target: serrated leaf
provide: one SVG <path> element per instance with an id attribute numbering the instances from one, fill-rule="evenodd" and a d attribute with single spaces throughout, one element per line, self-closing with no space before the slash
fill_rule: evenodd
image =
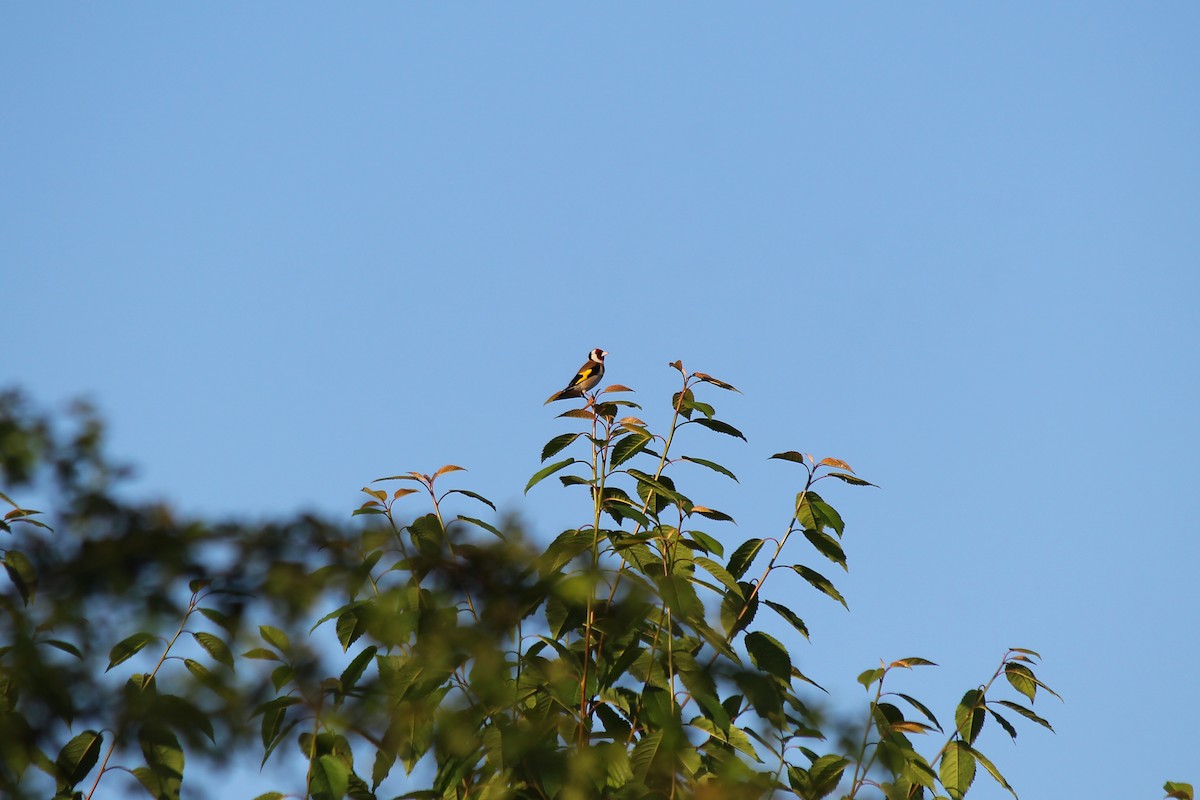
<path id="1" fill-rule="evenodd" d="M 724 549 L 720 542 L 713 537 L 701 531 L 695 530 L 685 532 L 687 536 L 696 543 L 697 547 L 705 552 L 721 556 L 723 555 Z"/>
<path id="2" fill-rule="evenodd" d="M 379 650 L 376 646 L 372 645 L 367 647 L 354 658 L 341 674 L 340 680 L 343 692 L 349 692 L 353 688 Z"/>
<path id="3" fill-rule="evenodd" d="M 961 741 L 954 741 L 949 744 L 944 752 L 939 769 L 939 776 L 944 788 L 953 800 L 961 800 L 973 782 L 976 770 L 975 759 L 970 747 Z"/>
<path id="4" fill-rule="evenodd" d="M 897 693 L 897 696 L 906 701 L 920 712 L 935 725 L 940 732 L 942 730 L 941 725 L 933 714 L 923 703 L 908 695 L 901 693 Z"/>
<path id="5" fill-rule="evenodd" d="M 544 445 L 541 454 L 541 461 L 544 462 L 549 458 L 562 450 L 569 445 L 576 439 L 584 434 L 580 432 L 575 433 L 565 433 L 553 438 Z"/>
<path id="6" fill-rule="evenodd" d="M 883 677 L 886 672 L 880 668 L 873 668 L 862 672 L 855 680 L 868 689 Z"/>
<path id="7" fill-rule="evenodd" d="M 547 477 L 572 464 L 576 463 L 577 459 L 569 458 L 552 464 L 540 470 L 533 475 L 525 487 L 525 495 L 535 485 Z"/>
<path id="8" fill-rule="evenodd" d="M 275 627 L 267 625 L 260 625 L 259 628 L 260 635 L 264 641 L 281 651 L 287 651 L 290 647 L 290 642 L 288 636 L 281 630 Z"/>
<path id="9" fill-rule="evenodd" d="M 1010 736 L 1014 741 L 1017 737 L 1017 732 L 1014 726 L 1005 718 L 1000 715 L 991 708 L 987 707 L 987 711 L 996 721 Z"/>
<path id="10" fill-rule="evenodd" d="M 683 424 L 695 423 L 719 433 L 735 437 L 747 441 L 745 435 L 735 427 L 717 419 L 698 418 Z"/>
<path id="11" fill-rule="evenodd" d="M 970 689 L 965 692 L 955 712 L 956 732 L 969 744 L 974 744 L 983 726 L 986 716 L 984 709 L 985 698 L 983 692 L 978 689 Z"/>
<path id="12" fill-rule="evenodd" d="M 335 626 L 335 630 L 338 640 L 342 644 L 344 652 L 366 632 L 366 626 L 365 615 L 360 613 L 360 609 L 356 607 L 339 616 Z"/>
<path id="13" fill-rule="evenodd" d="M 712 575 L 728 589 L 740 597 L 742 596 L 742 591 L 736 579 L 726 569 L 716 562 L 706 557 L 700 556 L 696 556 L 693 561 Z"/>
<path id="14" fill-rule="evenodd" d="M 711 384 L 730 391 L 741 392 L 731 385 L 714 377 L 701 372 L 697 372 L 692 374 L 693 376 L 704 382 Z"/>
<path id="15" fill-rule="evenodd" d="M 692 507 L 692 512 L 716 521 L 726 521 L 736 524 L 736 521 L 726 513 L 703 506 L 697 505 Z"/>
<path id="16" fill-rule="evenodd" d="M 396 754 L 382 749 L 376 751 L 375 757 L 372 770 L 372 782 L 371 788 L 374 792 L 378 787 L 387 777 L 395 763 L 396 759 Z"/>
<path id="17" fill-rule="evenodd" d="M 791 660 L 786 649 L 780 642 L 769 635 L 759 631 L 746 634 L 744 643 L 754 665 L 786 683 L 790 682 L 792 667 Z"/>
<path id="18" fill-rule="evenodd" d="M 636 779 L 640 781 L 645 781 L 650 773 L 651 767 L 662 746 L 663 730 L 656 730 L 640 739 L 634 747 L 630 759 L 630 763 Z"/>
<path id="19" fill-rule="evenodd" d="M 479 527 L 491 533 L 500 539 L 506 541 L 507 539 L 503 532 L 494 526 L 482 520 L 462 515 L 457 515 L 456 519 Z"/>
<path id="20" fill-rule="evenodd" d="M 766 600 L 764 603 L 773 610 L 775 611 L 797 630 L 805 639 L 809 639 L 809 632 L 804 621 L 789 608 L 773 601 Z"/>
<path id="21" fill-rule="evenodd" d="M 848 570 L 845 553 L 837 540 L 833 537 L 821 531 L 811 529 L 807 529 L 802 532 L 812 545 L 823 555 L 831 561 L 841 566 L 844 570 Z"/>
<path id="22" fill-rule="evenodd" d="M 890 666 L 910 669 L 916 666 L 938 666 L 936 663 L 919 657 L 908 657 L 893 661 Z"/>
<path id="23" fill-rule="evenodd" d="M 740 545 L 730 556 L 726 569 L 736 578 L 741 579 L 760 551 L 764 543 L 762 539 L 752 538 Z"/>
<path id="24" fill-rule="evenodd" d="M 1031 710 L 1010 701 L 1000 700 L 998 703 L 1016 712 L 1022 716 L 1052 731 L 1053 729 L 1049 722 L 1039 716 Z"/>
<path id="25" fill-rule="evenodd" d="M 345 763 L 339 758 L 331 753 L 321 756 L 311 763 L 309 791 L 314 795 L 324 795 L 339 800 L 345 796 L 349 783 L 349 772 Z"/>
<path id="26" fill-rule="evenodd" d="M 106 670 L 107 671 L 129 659 L 150 643 L 157 641 L 158 637 L 146 632 L 138 632 L 127 637 L 117 644 L 110 651 L 110 660 Z"/>
<path id="27" fill-rule="evenodd" d="M 980 752 L 973 749 L 973 754 L 975 758 L 993 778 L 998 783 L 1016 798 L 1017 796 L 1013 789 L 991 761 Z"/>
<path id="28" fill-rule="evenodd" d="M 68 787 L 73 787 L 85 778 L 97 763 L 100 750 L 103 743 L 103 734 L 93 730 L 85 730 L 68 741 L 60 751 L 54 764 L 58 777 L 62 784 Z"/>
<path id="29" fill-rule="evenodd" d="M 483 503 L 488 506 L 494 511 L 496 510 L 496 506 L 489 500 L 483 496 L 473 491 L 462 489 L 454 489 L 448 491 L 442 495 L 443 500 L 447 496 L 453 494 L 459 494 L 476 500 Z"/>
<path id="30" fill-rule="evenodd" d="M 828 579 L 816 571 L 802 565 L 791 565 L 791 568 L 800 575 L 814 587 L 828 596 L 836 600 L 848 609 L 848 605 L 843 597 Z"/>
<path id="31" fill-rule="evenodd" d="M 723 466 L 715 462 L 697 457 L 685 456 L 681 456 L 680 460 L 700 465 L 733 479 L 735 482 L 739 482 L 735 474 Z"/>
<path id="32" fill-rule="evenodd" d="M 213 634 L 205 632 L 195 632 L 191 635 L 203 649 L 216 661 L 234 669 L 234 661 L 233 656 L 226 643 Z"/>
<path id="33" fill-rule="evenodd" d="M 1006 679 L 1016 690 L 1027 697 L 1032 703 L 1035 699 L 1037 684 L 1033 673 L 1031 669 L 1022 664 L 1007 662 L 1004 668 Z"/>
<path id="34" fill-rule="evenodd" d="M 850 474 L 837 472 L 830 472 L 823 477 L 833 477 L 852 485 L 861 486 L 872 486 L 878 488 L 875 484 Z"/>
<path id="35" fill-rule="evenodd" d="M 37 575 L 32 563 L 22 552 L 15 550 L 10 550 L 3 556 L 3 562 L 5 569 L 21 596 L 23 601 L 27 606 L 36 593 Z"/>
<path id="36" fill-rule="evenodd" d="M 647 433 L 635 432 L 626 435 L 618 439 L 612 450 L 610 464 L 614 467 L 618 466 L 631 458 L 639 452 L 643 450 L 652 439 L 651 435 Z"/>
<path id="37" fill-rule="evenodd" d="M 818 462 L 818 466 L 829 466 L 839 468 L 851 473 L 855 472 L 845 461 L 835 458 L 827 457 L 822 459 Z"/>

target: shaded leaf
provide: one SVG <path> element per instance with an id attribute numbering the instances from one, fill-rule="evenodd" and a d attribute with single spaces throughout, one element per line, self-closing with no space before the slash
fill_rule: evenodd
<path id="1" fill-rule="evenodd" d="M 695 457 L 685 456 L 680 456 L 681 460 L 700 465 L 724 475 L 738 482 L 736 475 L 722 465 L 712 461 Z"/>
<path id="2" fill-rule="evenodd" d="M 552 464 L 540 470 L 533 475 L 527 484 L 524 491 L 526 495 L 531 488 L 545 478 L 576 462 L 576 459 L 570 458 Z"/>
<path id="3" fill-rule="evenodd" d="M 790 682 L 792 668 L 791 661 L 786 649 L 780 642 L 769 635 L 759 631 L 746 634 L 744 642 L 753 663 L 759 668 L 771 674 L 785 683 Z"/>
<path id="4" fill-rule="evenodd" d="M 781 616 L 806 639 L 809 639 L 809 632 L 803 620 L 789 608 L 773 601 L 765 600 L 764 603 L 769 607 L 775 611 Z"/>
<path id="5" fill-rule="evenodd" d="M 848 609 L 846 601 L 829 580 L 819 573 L 809 568 L 802 565 L 791 565 L 791 568 L 818 590 L 841 603 L 844 607 Z"/>
<path id="6" fill-rule="evenodd" d="M 110 651 L 110 660 L 106 670 L 107 671 L 129 659 L 150 643 L 155 641 L 159 638 L 147 632 L 138 632 L 127 637 L 113 647 Z"/>
<path id="7" fill-rule="evenodd" d="M 219 638 L 211 633 L 203 632 L 193 632 L 192 636 L 203 649 L 215 660 L 227 666 L 234 670 L 234 661 L 233 656 L 227 645 Z"/>
<path id="8" fill-rule="evenodd" d="M 852 485 L 861 486 L 873 486 L 878 488 L 875 484 L 853 475 L 837 472 L 830 472 L 823 477 L 833 477 Z"/>
<path id="9" fill-rule="evenodd" d="M 779 459 L 793 462 L 808 466 L 806 460 L 805 454 L 793 450 L 774 454 L 768 459 Z"/>
<path id="10" fill-rule="evenodd" d="M 543 448 L 541 454 L 541 461 L 544 462 L 550 457 L 561 451 L 575 440 L 584 434 L 580 432 L 574 433 L 565 433 L 551 439 Z"/>
<path id="11" fill-rule="evenodd" d="M 610 465 L 615 467 L 625 462 L 644 449 L 653 438 L 649 433 L 634 432 L 626 435 L 618 439 L 612 450 Z"/>
<path id="12" fill-rule="evenodd" d="M 844 571 L 848 569 L 845 553 L 837 540 L 828 534 L 817 530 L 807 529 L 802 532 L 808 540 L 820 553 L 833 562 L 843 567 Z"/>
<path id="13" fill-rule="evenodd" d="M 987 772 L 992 776 L 994 780 L 998 783 L 1016 798 L 1017 796 L 1013 789 L 991 761 L 982 753 L 977 750 L 972 750 L 973 754 L 978 763 L 982 764 Z"/>
<path id="14" fill-rule="evenodd" d="M 1031 710 L 1010 701 L 1002 700 L 998 703 L 1016 712 L 1022 716 L 1052 731 L 1053 729 L 1049 722 L 1039 716 Z"/>
<path id="15" fill-rule="evenodd" d="M 763 539 L 752 538 L 740 545 L 730 556 L 727 567 L 730 574 L 739 579 L 743 577 L 745 573 L 760 551 L 764 543 Z"/>
<path id="16" fill-rule="evenodd" d="M 54 764 L 58 776 L 64 785 L 72 787 L 84 779 L 96 764 L 103 741 L 103 735 L 93 730 L 85 730 L 68 741 L 59 753 Z"/>
<path id="17" fill-rule="evenodd" d="M 695 423 L 714 431 L 720 433 L 742 439 L 743 441 L 747 441 L 743 433 L 731 425 L 720 420 L 704 418 L 704 419 L 698 418 L 683 424 Z"/>
<path id="18" fill-rule="evenodd" d="M 442 495 L 442 499 L 451 494 L 459 494 L 476 500 L 483 503 L 491 508 L 495 511 L 496 507 L 492 502 L 483 496 L 473 491 L 462 489 L 454 489 L 448 491 Z"/>

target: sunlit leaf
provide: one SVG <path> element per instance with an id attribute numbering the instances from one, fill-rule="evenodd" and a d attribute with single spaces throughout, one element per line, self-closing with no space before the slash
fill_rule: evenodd
<path id="1" fill-rule="evenodd" d="M 634 392 L 634 390 L 621 384 L 611 384 L 601 391 L 600 394 L 604 394 L 616 392 Z"/>
<path id="2" fill-rule="evenodd" d="M 960 736 L 969 744 L 973 744 L 977 739 L 986 718 L 984 707 L 985 698 L 983 692 L 978 689 L 970 689 L 965 692 L 955 712 L 956 729 Z"/>
<path id="3" fill-rule="evenodd" d="M 731 516 L 723 512 L 703 506 L 692 506 L 692 512 L 717 521 L 726 521 L 737 524 Z"/>
<path id="4" fill-rule="evenodd" d="M 724 389 L 741 393 L 734 386 L 707 374 L 700 372 L 696 372 L 693 376 L 704 382 L 709 383 Z"/>
<path id="5" fill-rule="evenodd" d="M 939 769 L 939 776 L 945 789 L 953 800 L 961 800 L 970 787 L 974 779 L 976 770 L 975 759 L 970 747 L 962 741 L 955 741 L 948 744 L 944 752 Z"/>
<path id="6" fill-rule="evenodd" d="M 466 471 L 465 468 L 456 465 L 450 464 L 438 469 L 431 477 L 435 479 L 440 476 L 447 473 L 457 471 Z"/>
<path id="7" fill-rule="evenodd" d="M 290 642 L 288 636 L 281 630 L 275 627 L 267 625 L 260 625 L 259 628 L 260 635 L 264 641 L 281 651 L 286 651 L 290 649 Z"/>
<path id="8" fill-rule="evenodd" d="M 312 795 L 320 795 L 333 798 L 340 798 L 344 797 L 348 788 L 349 778 L 349 772 L 345 763 L 332 753 L 321 756 L 310 764 L 310 777 L 309 790 Z"/>
<path id="9" fill-rule="evenodd" d="M 889 666 L 893 667 L 906 668 L 910 669 L 916 666 L 939 666 L 935 663 L 920 657 L 908 657 L 893 661 Z"/>
<path id="10" fill-rule="evenodd" d="M 875 668 L 864 671 L 855 680 L 868 689 L 883 677 L 885 673 L 883 669 L 879 668 Z"/>
<path id="11" fill-rule="evenodd" d="M 851 473 L 855 472 L 845 461 L 831 457 L 827 457 L 822 459 L 818 462 L 818 466 L 829 466 L 839 468 Z"/>
<path id="12" fill-rule="evenodd" d="M 573 409 L 559 414 L 557 418 L 575 418 L 589 420 L 596 420 L 596 414 L 583 408 Z"/>
<path id="13" fill-rule="evenodd" d="M 1005 676 L 1009 683 L 1019 692 L 1029 698 L 1032 703 L 1035 699 L 1037 685 L 1032 670 L 1022 664 L 1007 662 L 1004 667 Z"/>

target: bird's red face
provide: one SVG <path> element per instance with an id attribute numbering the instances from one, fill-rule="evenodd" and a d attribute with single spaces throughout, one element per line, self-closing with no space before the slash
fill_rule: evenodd
<path id="1" fill-rule="evenodd" d="M 588 360 L 599 363 L 603 363 L 604 359 L 608 354 L 608 352 L 598 348 L 591 350 Z"/>

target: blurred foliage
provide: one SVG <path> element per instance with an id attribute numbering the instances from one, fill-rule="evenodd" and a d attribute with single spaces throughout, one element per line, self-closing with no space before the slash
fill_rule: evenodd
<path id="1" fill-rule="evenodd" d="M 264 765 L 286 751 L 304 767 L 268 798 L 590 798 L 828 796 L 905 798 L 965 796 L 981 770 L 1006 789 L 1009 784 L 979 746 L 986 722 L 1015 739 L 1017 722 L 1050 727 L 1032 708 L 1038 695 L 1052 691 L 1035 675 L 1036 652 L 1008 650 L 990 680 L 969 690 L 943 722 L 917 698 L 892 690 L 896 672 L 933 665 L 921 658 L 891 660 L 858 676 L 868 693 L 859 724 L 831 723 L 820 713 L 822 689 L 797 668 L 791 652 L 808 631 L 798 605 L 770 592 L 798 579 L 832 602 L 846 602 L 820 564 L 846 569 L 843 519 L 815 485 L 871 486 L 841 460 L 785 450 L 772 457 L 796 475 L 797 494 L 780 505 L 785 523 L 773 538 L 741 540 L 730 552 L 707 529 L 733 521 L 718 509 L 693 502 L 679 483 L 684 462 L 736 480 L 727 466 L 676 451 L 713 434 L 744 438 L 699 392 L 736 391 L 732 385 L 673 363 L 682 380 L 662 429 L 651 428 L 618 384 L 588 396 L 561 416 L 576 428 L 547 442 L 527 493 L 552 476 L 577 495 L 580 521 L 544 547 L 534 545 L 483 496 L 455 485 L 459 466 L 384 477 L 364 488 L 365 501 L 344 524 L 306 516 L 266 524 L 180 519 L 164 506 L 129 502 L 118 491 L 126 471 L 107 462 L 100 419 L 83 404 L 59 421 L 35 410 L 19 393 L 0 394 L 0 551 L 7 576 L 0 599 L 0 796 L 91 798 L 102 782 L 159 798 L 202 795 L 211 770 L 254 752 Z M 448 495 L 480 508 L 480 516 L 446 515 Z M 24 507 L 25 497 L 48 505 L 53 517 Z M 1182 797 L 1186 784 L 1168 784 L 1169 796 Z"/>

